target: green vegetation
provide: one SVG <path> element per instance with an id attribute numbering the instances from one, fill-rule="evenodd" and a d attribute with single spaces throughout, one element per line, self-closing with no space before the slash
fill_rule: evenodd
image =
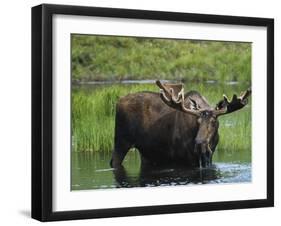
<path id="1" fill-rule="evenodd" d="M 251 43 L 245 43 L 205 41 L 178 40 L 124 37 L 104 36 L 78 35 L 72 35 L 72 79 L 77 82 L 82 81 L 90 81 L 135 79 L 166 79 L 182 81 L 202 81 L 213 80 L 222 82 L 227 81 L 245 81 L 250 82 L 251 78 Z"/>
<path id="2" fill-rule="evenodd" d="M 153 84 L 123 85 L 116 84 L 103 86 L 99 85 L 94 86 L 79 86 L 74 88 L 72 94 L 72 131 L 73 151 L 86 151 L 97 152 L 104 151 L 111 152 L 113 148 L 115 119 L 115 105 L 119 97 L 123 96 L 127 94 L 145 90 L 158 92 L 158 87 Z M 250 161 L 251 157 L 251 105 L 249 104 L 243 109 L 234 113 L 220 117 L 220 141 L 218 147 L 218 151 L 215 155 L 215 159 L 220 159 L 223 153 L 224 159 L 226 155 L 231 159 L 233 155 L 241 155 L 241 158 L 235 158 Z M 238 94 L 247 88 L 247 84 L 237 85 L 224 85 L 197 83 L 189 83 L 185 85 L 186 90 L 194 89 L 198 91 L 208 99 L 213 106 L 221 99 L 223 93 L 231 97 L 234 93 Z"/>

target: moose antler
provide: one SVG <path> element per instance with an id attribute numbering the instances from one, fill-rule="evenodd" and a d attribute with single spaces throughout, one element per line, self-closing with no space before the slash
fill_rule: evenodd
<path id="1" fill-rule="evenodd" d="M 185 107 L 184 94 L 184 90 L 183 85 L 182 83 L 178 84 L 169 84 L 167 83 L 163 84 L 158 80 L 157 79 L 156 84 L 160 89 L 160 96 L 163 101 L 164 102 L 169 106 L 175 109 L 188 113 L 193 115 L 198 116 L 200 115 L 200 111 L 195 110 Z"/>
<path id="2" fill-rule="evenodd" d="M 248 101 L 248 98 L 251 94 L 251 90 L 249 87 L 247 90 L 241 93 L 239 97 L 238 98 L 236 94 L 234 94 L 231 101 L 228 99 L 226 95 L 223 95 L 223 100 L 220 101 L 217 105 L 215 109 L 214 113 L 218 116 L 231 113 L 240 109 L 247 105 Z"/>

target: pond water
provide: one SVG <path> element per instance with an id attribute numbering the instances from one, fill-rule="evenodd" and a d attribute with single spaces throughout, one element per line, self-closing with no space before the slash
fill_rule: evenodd
<path id="1" fill-rule="evenodd" d="M 118 170 L 109 167 L 109 162 L 111 157 L 111 153 L 102 153 L 78 152 L 72 153 L 72 190 L 78 190 L 104 188 L 137 187 L 171 186 L 180 185 L 208 184 L 231 183 L 240 183 L 251 182 L 251 163 L 247 162 L 215 162 L 212 167 L 200 169 L 170 168 L 162 168 L 142 169 L 140 166 L 140 159 L 137 151 L 131 150 L 123 163 L 124 167 Z"/>
<path id="2" fill-rule="evenodd" d="M 96 101 L 105 98 L 110 98 L 104 102 L 114 102 L 110 95 L 107 95 L 106 88 L 113 94 L 118 93 L 121 88 L 123 93 L 128 89 L 129 90 L 130 85 L 115 85 L 114 87 L 104 85 L 90 85 L 73 87 L 73 98 L 77 97 L 77 101 L 72 103 L 72 134 L 73 150 L 71 156 L 72 160 L 71 167 L 71 190 L 104 189 L 128 187 L 174 186 L 179 185 L 210 184 L 233 183 L 244 183 L 251 182 L 251 106 L 250 102 L 242 111 L 230 115 L 232 116 L 223 116 L 220 120 L 220 140 L 217 149 L 214 154 L 213 163 L 212 167 L 202 169 L 164 168 L 141 168 L 139 152 L 135 149 L 129 151 L 123 163 L 124 168 L 116 169 L 110 168 L 109 163 L 111 158 L 111 154 L 114 120 L 114 111 L 107 109 L 105 113 L 99 109 L 105 106 Z M 216 103 L 223 93 L 230 95 L 244 90 L 249 86 L 246 84 L 208 84 L 192 85 L 209 99 L 212 104 Z M 89 100 L 100 114 L 93 112 L 91 105 L 85 103 Z M 108 150 L 92 150 L 96 147 L 109 147 Z M 98 132 L 100 136 L 93 139 Z M 76 110 L 81 116 L 75 115 Z M 99 96 L 95 95 L 99 92 Z"/>

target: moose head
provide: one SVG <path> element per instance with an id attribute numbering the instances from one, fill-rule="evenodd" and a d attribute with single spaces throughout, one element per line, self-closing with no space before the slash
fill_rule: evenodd
<path id="1" fill-rule="evenodd" d="M 164 103 L 170 107 L 190 115 L 194 116 L 194 120 L 197 120 L 198 125 L 198 129 L 197 134 L 194 141 L 194 151 L 198 156 L 199 161 L 199 165 L 204 167 L 210 165 L 212 157 L 213 152 L 211 142 L 215 134 L 217 133 L 219 125 L 218 121 L 218 117 L 224 115 L 231 113 L 240 109 L 247 105 L 249 97 L 251 93 L 251 89 L 247 89 L 247 90 L 241 93 L 239 97 L 235 94 L 233 96 L 231 100 L 225 95 L 223 95 L 223 99 L 218 102 L 214 108 L 209 107 L 209 105 L 201 106 L 198 100 L 194 99 L 188 96 L 185 100 L 185 96 L 183 85 L 182 83 L 176 84 L 162 83 L 158 80 L 155 82 L 160 89 L 160 96 Z"/>

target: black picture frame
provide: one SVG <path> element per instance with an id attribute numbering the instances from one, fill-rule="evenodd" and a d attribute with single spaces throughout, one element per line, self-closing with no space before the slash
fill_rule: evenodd
<path id="1" fill-rule="evenodd" d="M 264 207 L 270 207 L 274 206 L 274 20 L 266 18 L 240 17 L 234 16 L 211 15 L 169 12 L 136 10 L 128 9 L 106 8 L 75 6 L 57 5 L 43 4 L 32 8 L 32 218 L 42 221 L 48 221 L 113 217 L 158 214 L 203 211 L 237 209 Z M 155 20 L 205 23 L 235 25 L 242 25 L 263 27 L 267 27 L 267 173 L 267 198 L 258 200 L 234 201 L 204 203 L 186 204 L 177 204 L 153 206 L 84 210 L 78 210 L 55 212 L 52 209 L 53 196 L 52 195 L 52 187 L 53 183 L 52 178 L 52 123 L 53 99 L 52 58 L 52 19 L 54 14 L 104 17 Z"/>

